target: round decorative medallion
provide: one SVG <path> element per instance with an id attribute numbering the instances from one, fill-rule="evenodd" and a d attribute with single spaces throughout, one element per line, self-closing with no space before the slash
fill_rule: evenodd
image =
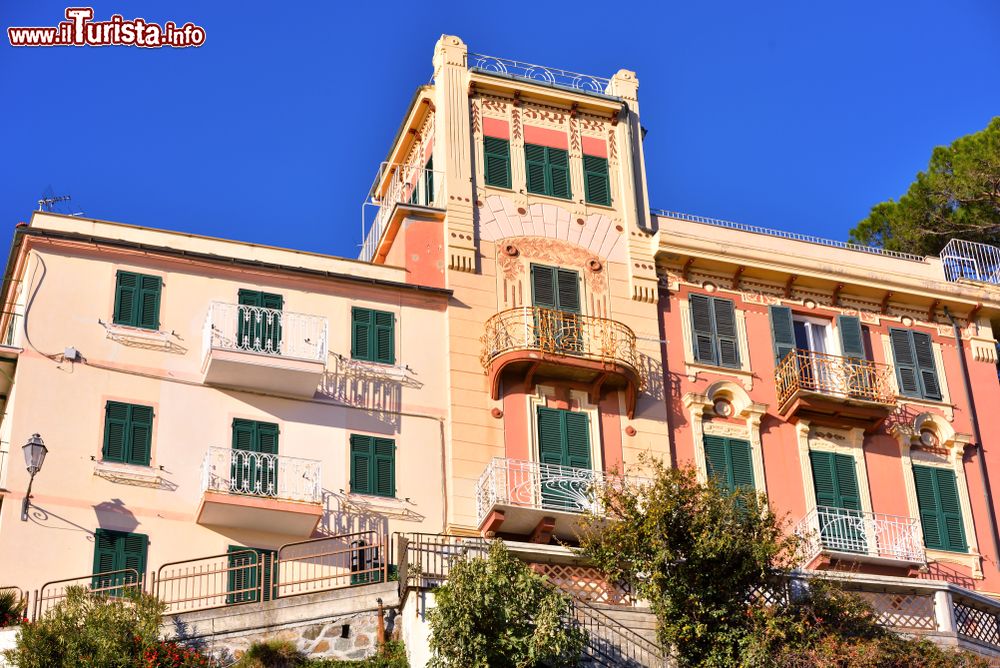
<path id="1" fill-rule="evenodd" d="M 714 402 L 713 407 L 715 414 L 721 417 L 730 417 L 733 413 L 733 407 L 730 401 L 724 398 L 722 399 L 718 399 Z"/>
<path id="2" fill-rule="evenodd" d="M 616 225 L 615 229 L 619 232 L 623 232 L 624 230 L 623 226 L 621 225 Z"/>
<path id="3" fill-rule="evenodd" d="M 517 210 L 518 214 L 523 215 L 525 215 L 527 212 L 525 208 L 521 207 L 520 206 Z"/>
<path id="4" fill-rule="evenodd" d="M 515 244 L 509 244 L 504 246 L 503 251 L 504 254 L 510 257 L 515 257 L 519 256 L 519 250 Z"/>
<path id="5" fill-rule="evenodd" d="M 703 282 L 703 287 L 707 292 L 711 293 L 716 291 L 716 285 L 709 281 Z"/>
<path id="6" fill-rule="evenodd" d="M 636 435 L 636 430 L 633 426 L 629 425 L 631 426 L 626 427 L 625 432 L 629 437 L 632 437 Z"/>
<path id="7" fill-rule="evenodd" d="M 602 270 L 603 266 L 599 259 L 595 258 L 592 258 L 587 261 L 587 268 L 591 271 L 596 273 Z"/>
<path id="8" fill-rule="evenodd" d="M 491 414 L 493 417 L 498 419 L 503 417 L 503 412 L 501 409 L 497 408 L 493 408 L 491 412 Z"/>
<path id="9" fill-rule="evenodd" d="M 809 309 L 815 309 L 817 305 L 815 301 L 811 299 L 806 299 L 804 302 L 804 306 Z"/>
<path id="10" fill-rule="evenodd" d="M 582 218 L 578 218 L 576 222 L 577 222 L 578 225 L 582 225 L 581 226 L 585 224 L 585 220 Z"/>
<path id="11" fill-rule="evenodd" d="M 923 429 L 920 434 L 920 444 L 925 447 L 936 447 L 939 443 L 937 435 L 932 429 Z"/>
<path id="12" fill-rule="evenodd" d="M 904 326 L 909 327 L 913 325 L 913 318 L 909 316 L 904 316 L 901 321 L 901 322 Z"/>

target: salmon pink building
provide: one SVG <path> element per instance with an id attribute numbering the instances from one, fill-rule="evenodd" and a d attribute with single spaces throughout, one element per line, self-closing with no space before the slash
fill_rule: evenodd
<path id="1" fill-rule="evenodd" d="M 805 573 L 844 579 L 870 601 L 886 626 L 1000 656 L 1000 539 L 991 484 L 1000 474 L 996 323 L 1000 323 L 1000 251 L 956 241 L 939 257 L 920 257 L 650 208 L 636 73 L 622 69 L 607 79 L 472 53 L 459 38 L 445 35 L 434 46 L 432 83 L 418 88 L 363 203 L 364 241 L 357 261 L 40 212 L 17 230 L 4 281 L 0 487 L 0 583 L 31 592 L 32 610 L 40 613 L 73 582 L 108 591 L 138 585 L 162 597 L 190 623 L 220 641 L 237 610 L 280 615 L 316 596 L 358 596 L 354 610 L 397 606 L 412 665 L 424 665 L 427 630 L 421 619 L 452 557 L 500 536 L 533 568 L 577 598 L 576 620 L 594 639 L 587 653 L 598 665 L 662 665 L 647 607 L 580 559 L 573 548 L 584 512 L 601 512 L 593 490 L 622 475 L 638 474 L 643 453 L 727 487 L 757 489 L 806 541 Z M 346 656 L 322 631 L 304 631 L 297 642 L 309 653 Z M 37 433 L 49 452 L 32 482 L 20 453 Z"/>

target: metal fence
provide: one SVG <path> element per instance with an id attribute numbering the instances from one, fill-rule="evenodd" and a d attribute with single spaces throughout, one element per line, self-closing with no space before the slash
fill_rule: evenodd
<path id="1" fill-rule="evenodd" d="M 204 353 L 206 357 L 212 349 L 252 353 L 272 356 L 325 362 L 327 354 L 328 326 L 326 317 L 290 312 L 276 309 L 219 302 L 212 302 L 209 307 L 204 329 Z"/>
<path id="2" fill-rule="evenodd" d="M 943 248 L 940 255 L 944 270 L 946 280 L 953 281 L 964 279 L 995 284 L 1000 284 L 1000 248 L 990 245 L 976 242 L 957 239 L 952 239 Z"/>
<path id="3" fill-rule="evenodd" d="M 208 491 L 316 503 L 322 502 L 322 474 L 320 461 L 223 447 L 208 447 L 202 465 L 202 492 Z"/>
<path id="4" fill-rule="evenodd" d="M 444 172 L 426 168 L 422 165 L 382 162 L 369 192 L 369 198 L 362 204 L 362 233 L 363 241 L 359 259 L 367 262 L 372 261 L 381 239 L 387 228 L 397 204 L 407 204 L 425 207 L 443 208 L 445 177 Z"/>
<path id="5" fill-rule="evenodd" d="M 47 582 L 40 587 L 34 598 L 32 612 L 32 619 L 37 620 L 58 603 L 66 599 L 70 588 L 82 588 L 94 594 L 115 597 L 119 597 L 130 591 L 144 591 L 145 581 L 145 573 L 140 573 L 135 569 L 130 568 L 107 571 Z"/>
<path id="6" fill-rule="evenodd" d="M 154 575 L 151 590 L 166 606 L 169 614 L 220 607 L 237 603 L 258 601 L 264 599 L 265 578 L 264 573 L 265 563 L 256 550 L 248 549 L 167 563 L 161 566 Z"/>
<path id="7" fill-rule="evenodd" d="M 809 512 L 800 522 L 794 531 L 805 540 L 805 560 L 810 561 L 824 551 L 840 552 L 901 561 L 913 564 L 922 564 L 926 562 L 920 525 L 917 519 L 880 513 L 821 506 Z"/>
<path id="8" fill-rule="evenodd" d="M 608 78 L 582 74 L 555 68 L 537 65 L 510 59 L 469 52 L 467 59 L 469 70 L 480 71 L 557 86 L 578 90 L 589 93 L 608 94 L 611 80 Z"/>

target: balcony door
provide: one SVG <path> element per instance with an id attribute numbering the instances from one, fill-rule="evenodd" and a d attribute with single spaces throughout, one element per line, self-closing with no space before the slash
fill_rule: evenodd
<path id="1" fill-rule="evenodd" d="M 799 351 L 807 351 L 808 355 L 801 359 L 800 372 L 801 380 L 805 387 L 821 391 L 832 387 L 833 382 L 826 356 L 830 351 L 830 323 L 801 319 L 794 319 L 793 325 L 796 347 Z"/>
<path id="2" fill-rule="evenodd" d="M 244 351 L 280 354 L 281 332 L 281 311 L 283 307 L 283 295 L 251 290 L 241 289 L 238 294 L 239 303 L 237 329 L 237 347 Z"/>
<path id="3" fill-rule="evenodd" d="M 868 546 L 865 538 L 860 493 L 856 475 L 856 465 L 854 457 L 844 454 L 821 451 L 810 451 L 810 458 L 814 487 L 820 536 L 824 548 L 844 552 L 866 552 Z"/>
<path id="4" fill-rule="evenodd" d="M 593 480 L 589 417 L 586 413 L 540 407 L 537 410 L 537 434 L 541 506 L 546 509 L 581 513 L 593 504 L 593 495 L 591 488 Z"/>
<path id="5" fill-rule="evenodd" d="M 536 345 L 543 350 L 568 353 L 578 353 L 582 351 L 583 342 L 580 319 L 581 305 L 579 285 L 580 279 L 579 274 L 575 271 L 542 265 L 531 264 L 532 304 L 536 307 L 535 316 Z"/>
<path id="6" fill-rule="evenodd" d="M 278 493 L 278 442 L 279 430 L 277 424 L 235 418 L 233 422 L 232 431 L 232 457 L 230 483 L 230 491 L 234 493 L 273 497 Z"/>

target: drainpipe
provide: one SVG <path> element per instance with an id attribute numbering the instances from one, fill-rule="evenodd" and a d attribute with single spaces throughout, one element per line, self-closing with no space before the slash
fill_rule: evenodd
<path id="1" fill-rule="evenodd" d="M 978 461 L 979 471 L 984 487 L 984 493 L 994 550 L 994 560 L 1000 561 L 1000 537 L 998 531 L 992 496 L 991 487 L 985 463 L 985 453 L 980 433 L 978 416 L 972 393 L 971 382 L 959 325 L 945 305 L 944 312 L 951 323 L 953 328 L 963 380 L 963 385 L 966 402 L 969 408 L 974 443 L 978 450 Z"/>

